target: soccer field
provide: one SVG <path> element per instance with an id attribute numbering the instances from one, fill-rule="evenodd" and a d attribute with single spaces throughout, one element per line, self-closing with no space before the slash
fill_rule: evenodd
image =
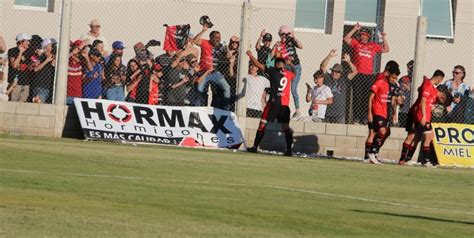
<path id="1" fill-rule="evenodd" d="M 474 233 L 474 169 L 436 169 L 390 165 L 373 165 L 347 161 L 276 156 L 224 151 L 106 143 L 64 139 L 0 136 L 0 237 L 239 237 L 471 237 Z"/>

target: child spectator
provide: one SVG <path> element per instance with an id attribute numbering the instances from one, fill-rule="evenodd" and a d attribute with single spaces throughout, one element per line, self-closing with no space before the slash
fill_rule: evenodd
<path id="1" fill-rule="evenodd" d="M 333 95 L 330 88 L 324 84 L 324 80 L 325 76 L 324 72 L 318 69 L 313 76 L 316 85 L 311 90 L 311 86 L 307 83 L 307 90 L 306 101 L 311 102 L 311 106 L 309 110 L 309 114 L 314 122 L 322 122 L 325 118 L 326 110 L 328 105 L 333 103 Z"/>

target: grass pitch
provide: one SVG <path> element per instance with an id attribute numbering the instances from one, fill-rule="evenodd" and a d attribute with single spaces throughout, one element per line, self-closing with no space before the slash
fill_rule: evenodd
<path id="1" fill-rule="evenodd" d="M 474 233 L 474 170 L 460 169 L 434 169 L 388 165 L 379 166 L 339 160 L 290 158 L 277 156 L 156 146 L 137 146 L 99 142 L 87 142 L 75 140 L 0 136 L 0 237 L 220 237 L 450 237 L 471 237 Z"/>

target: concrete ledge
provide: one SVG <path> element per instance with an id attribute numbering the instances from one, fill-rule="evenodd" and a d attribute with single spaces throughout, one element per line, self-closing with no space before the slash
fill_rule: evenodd
<path id="1" fill-rule="evenodd" d="M 14 114 L 16 110 L 16 103 L 14 102 L 0 102 L 0 113 L 7 113 Z"/>
<path id="2" fill-rule="evenodd" d="M 368 127 L 365 125 L 347 125 L 347 133 L 346 135 L 350 136 L 367 137 L 368 133 Z"/>
<path id="3" fill-rule="evenodd" d="M 326 124 L 326 134 L 331 135 L 340 135 L 344 136 L 347 135 L 347 125 L 343 124 Z"/>
<path id="4" fill-rule="evenodd" d="M 42 116 L 55 116 L 56 110 L 57 105 L 45 104 L 40 104 L 39 107 L 39 115 Z"/>
<path id="5" fill-rule="evenodd" d="M 340 136 L 336 136 L 336 140 L 335 145 L 336 147 L 349 148 L 357 148 L 357 137 Z"/>
<path id="6" fill-rule="evenodd" d="M 326 132 L 326 124 L 324 123 L 314 123 L 306 122 L 304 125 L 304 133 L 315 134 L 325 134 Z"/>
<path id="7" fill-rule="evenodd" d="M 50 120 L 52 119 L 51 117 L 43 116 L 28 116 L 28 121 L 27 126 L 31 128 L 50 128 Z"/>
<path id="8" fill-rule="evenodd" d="M 16 111 L 14 111 L 18 114 L 27 115 L 39 115 L 39 104 L 33 103 L 16 103 Z"/>

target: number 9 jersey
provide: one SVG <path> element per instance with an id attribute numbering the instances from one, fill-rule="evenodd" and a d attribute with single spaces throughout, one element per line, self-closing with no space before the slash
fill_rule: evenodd
<path id="1" fill-rule="evenodd" d="M 286 69 L 281 69 L 273 67 L 267 67 L 264 72 L 266 77 L 270 82 L 270 97 L 268 103 L 275 104 L 283 106 L 289 106 L 291 87 L 291 83 L 295 76 L 294 73 Z"/>

